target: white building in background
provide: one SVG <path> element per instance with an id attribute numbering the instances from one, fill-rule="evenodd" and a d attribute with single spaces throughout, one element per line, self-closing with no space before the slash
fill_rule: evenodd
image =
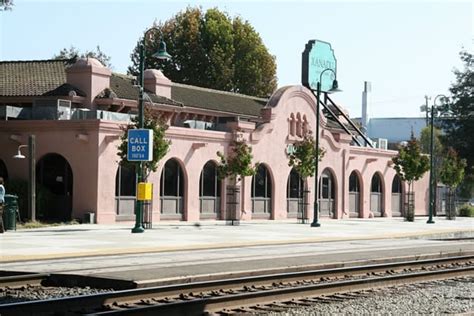
<path id="1" fill-rule="evenodd" d="M 387 147 L 396 148 L 396 145 L 403 141 L 408 141 L 413 133 L 415 137 L 419 139 L 421 134 L 421 130 L 426 126 L 426 118 L 422 117 L 402 117 L 380 118 L 371 118 L 369 115 L 370 101 L 371 83 L 366 81 L 364 84 L 364 89 L 362 93 L 362 107 L 361 118 L 355 118 L 354 121 L 359 122 L 361 126 L 361 130 L 372 140 L 377 148 L 387 149 Z"/>
<path id="2" fill-rule="evenodd" d="M 419 139 L 422 130 L 426 125 L 426 120 L 422 117 L 394 117 L 390 118 L 369 118 L 367 129 L 368 136 L 372 139 L 382 138 L 387 139 L 389 143 L 400 143 L 398 142 L 409 140 L 413 131 L 414 136 Z"/>

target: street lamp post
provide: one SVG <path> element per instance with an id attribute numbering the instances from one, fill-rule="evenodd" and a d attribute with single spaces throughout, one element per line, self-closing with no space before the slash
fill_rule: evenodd
<path id="1" fill-rule="evenodd" d="M 438 98 L 448 98 L 444 95 L 439 93 L 434 99 L 431 108 L 430 144 L 430 165 L 429 188 L 429 218 L 427 222 L 429 224 L 434 224 L 433 215 L 437 197 L 437 183 L 433 183 L 434 181 L 436 182 L 436 171 L 434 167 L 434 117 L 437 110 L 436 102 Z"/>
<path id="2" fill-rule="evenodd" d="M 319 153 L 319 137 L 320 115 L 320 106 L 321 84 L 322 78 L 324 73 L 327 71 L 333 72 L 334 78 L 332 88 L 328 91 L 333 92 L 342 91 L 338 89 L 338 83 L 336 79 L 336 72 L 330 68 L 326 68 L 321 72 L 319 80 L 317 83 L 316 114 L 316 123 L 315 142 L 316 152 Z M 313 222 L 311 223 L 311 227 L 320 227 L 321 225 L 318 220 L 319 218 L 319 208 L 318 189 L 319 183 L 318 178 L 319 156 L 318 154 L 315 160 L 315 184 L 314 199 L 313 218 Z"/>
<path id="3" fill-rule="evenodd" d="M 156 27 L 152 27 L 145 31 L 143 39 L 139 47 L 139 76 L 138 80 L 139 90 L 139 105 L 138 103 L 139 128 L 142 129 L 144 128 L 144 76 L 145 58 L 146 40 L 150 33 L 154 31 L 160 33 L 160 30 Z M 135 226 L 132 230 L 132 233 L 141 233 L 145 231 L 142 224 L 143 202 L 136 199 L 136 206 L 135 208 L 136 212 Z M 158 52 L 152 55 L 154 57 L 161 60 L 168 60 L 172 57 L 166 52 L 166 43 L 160 40 L 159 48 Z M 138 182 L 142 182 L 144 179 L 144 170 L 143 163 L 144 162 L 140 161 L 138 167 L 137 174 L 138 178 Z"/>
<path id="4" fill-rule="evenodd" d="M 21 148 L 28 147 L 29 150 L 28 155 L 28 168 L 29 172 L 28 181 L 28 216 L 31 221 L 36 221 L 36 171 L 35 167 L 36 163 L 35 160 L 36 154 L 35 135 L 29 135 L 28 141 L 28 145 L 18 145 L 18 154 L 13 156 L 14 159 L 23 159 L 27 158 L 21 153 Z"/>

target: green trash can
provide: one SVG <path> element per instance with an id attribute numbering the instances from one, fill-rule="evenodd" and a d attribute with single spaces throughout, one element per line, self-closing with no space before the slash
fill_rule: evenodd
<path id="1" fill-rule="evenodd" d="M 16 230 L 16 217 L 18 210 L 18 196 L 14 195 L 7 195 L 9 194 L 5 195 L 5 200 L 3 214 L 4 229 L 7 230 Z"/>

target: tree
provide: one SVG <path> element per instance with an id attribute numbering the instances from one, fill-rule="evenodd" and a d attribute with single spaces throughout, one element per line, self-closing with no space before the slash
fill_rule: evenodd
<path id="1" fill-rule="evenodd" d="M 215 8 L 204 12 L 199 8 L 188 7 L 185 11 L 179 13 L 162 24 L 154 25 L 158 29 L 167 45 L 168 52 L 174 57 L 169 61 L 159 61 L 151 57 L 159 49 L 159 35 L 146 39 L 145 62 L 145 68 L 162 69 L 164 74 L 171 80 L 175 82 L 257 96 L 268 97 L 277 87 L 275 57 L 269 54 L 259 35 L 247 21 L 243 21 L 237 17 L 232 20 L 227 14 Z M 128 69 L 129 74 L 138 75 L 139 71 L 139 47 L 143 39 L 140 39 L 131 55 L 132 65 Z"/>
<path id="2" fill-rule="evenodd" d="M 420 144 L 412 134 L 412 135 L 406 146 L 401 147 L 397 156 L 392 159 L 396 173 L 397 173 L 402 181 L 408 182 L 408 210 L 406 210 L 405 215 L 408 221 L 414 221 L 414 199 L 413 186 L 414 182 L 420 179 L 429 168 L 429 158 L 421 153 Z"/>
<path id="3" fill-rule="evenodd" d="M 294 151 L 289 156 L 289 161 L 288 165 L 294 168 L 299 175 L 300 175 L 301 179 L 305 179 L 309 177 L 314 175 L 316 171 L 316 159 L 321 160 L 325 153 L 325 150 L 320 148 L 316 148 L 315 140 L 310 131 L 304 135 L 303 140 L 299 141 L 294 144 Z M 308 212 L 307 208 L 308 204 L 306 203 L 302 203 L 302 209 L 300 211 L 303 215 L 303 223 Z M 298 195 L 302 202 L 305 200 L 301 186 Z M 305 180 L 304 185 L 306 187 L 303 191 L 307 193 L 309 192 L 307 180 L 306 182 Z"/>
<path id="4" fill-rule="evenodd" d="M 158 166 L 158 162 L 165 156 L 169 149 L 171 141 L 165 139 L 165 133 L 168 127 L 160 118 L 147 108 L 145 108 L 144 115 L 144 128 L 153 130 L 153 160 L 144 162 L 144 177 L 143 181 L 146 181 L 150 172 L 156 172 Z M 128 161 L 127 159 L 128 137 L 128 130 L 133 129 L 139 129 L 139 122 L 138 117 L 133 117 L 132 123 L 123 128 L 123 133 L 120 138 L 121 142 L 118 148 L 118 155 L 121 159 L 120 164 L 127 167 L 133 167 L 136 171 L 140 162 Z"/>
<path id="5" fill-rule="evenodd" d="M 429 154 L 430 154 L 431 138 L 431 125 L 428 125 L 421 130 L 420 137 L 420 146 L 422 153 Z M 435 157 L 437 156 L 441 156 L 444 150 L 441 139 L 442 135 L 441 134 L 441 130 L 435 126 L 433 127 L 434 153 Z"/>
<path id="6" fill-rule="evenodd" d="M 474 61 L 473 54 L 466 51 L 460 51 L 460 57 L 464 65 L 464 70 L 454 69 L 456 80 L 452 85 L 450 89 L 451 95 L 450 101 L 445 107 L 443 112 L 448 113 L 443 120 L 442 126 L 446 136 L 446 143 L 453 147 L 459 154 L 459 156 L 466 159 L 467 164 L 465 180 L 463 184 L 463 195 L 470 197 L 474 195 L 474 136 L 474 106 Z"/>
<path id="7" fill-rule="evenodd" d="M 12 10 L 12 6 L 14 5 L 13 0 L 0 0 L 0 11 L 3 11 Z"/>
<path id="8" fill-rule="evenodd" d="M 449 147 L 441 166 L 440 174 L 440 179 L 444 184 L 448 186 L 448 200 L 447 207 L 448 205 L 447 215 L 449 219 L 454 218 L 454 210 L 455 190 L 463 180 L 465 171 L 466 163 L 466 159 L 460 159 L 456 151 L 451 147 Z"/>
<path id="9" fill-rule="evenodd" d="M 220 160 L 220 162 L 217 167 L 218 175 L 220 179 L 228 177 L 235 180 L 239 181 L 240 177 L 251 176 L 255 175 L 258 164 L 252 165 L 252 161 L 253 157 L 252 152 L 252 148 L 243 140 L 235 140 L 230 143 L 230 149 L 229 153 L 227 157 L 222 153 L 218 151 L 217 154 Z"/>
<path id="10" fill-rule="evenodd" d="M 235 50 L 234 63 L 235 70 L 234 75 L 234 92 L 251 95 L 267 97 L 276 89 L 277 85 L 275 57 L 269 54 L 260 37 L 248 21 L 244 21 L 238 17 L 233 21 Z"/>
<path id="11" fill-rule="evenodd" d="M 78 49 L 72 46 L 68 49 L 64 47 L 58 54 L 53 57 L 55 59 L 70 59 L 74 62 L 79 58 L 85 58 L 87 57 L 94 58 L 100 61 L 105 67 L 109 68 L 113 68 L 112 64 L 110 63 L 111 57 L 102 52 L 99 46 L 97 46 L 95 51 L 87 51 L 81 54 Z"/>
<path id="12" fill-rule="evenodd" d="M 303 140 L 299 141 L 294 144 L 295 151 L 289 155 L 289 161 L 288 165 L 295 168 L 299 175 L 304 179 L 311 176 L 315 175 L 315 167 L 316 159 L 321 160 L 325 153 L 325 150 L 320 148 L 316 149 L 314 137 L 311 136 L 311 131 L 304 136 Z"/>

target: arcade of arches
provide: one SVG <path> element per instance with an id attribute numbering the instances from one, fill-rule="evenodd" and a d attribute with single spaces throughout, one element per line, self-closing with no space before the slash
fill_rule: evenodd
<path id="1" fill-rule="evenodd" d="M 204 165 L 200 174 L 199 183 L 193 184 L 186 184 L 185 171 L 177 159 L 172 158 L 167 160 L 162 170 L 160 178 L 160 209 L 161 219 L 185 220 L 184 201 L 186 197 L 186 185 L 199 185 L 199 210 L 201 219 L 224 219 L 224 212 L 220 209 L 225 209 L 221 197 L 224 191 L 223 185 L 217 174 L 217 164 L 211 160 Z M 252 219 L 272 219 L 272 212 L 274 185 L 269 167 L 264 164 L 260 164 L 250 183 Z M 132 220 L 134 215 L 134 208 L 136 184 L 136 175 L 134 169 L 119 166 L 116 176 L 116 215 L 122 218 Z M 307 213 L 299 216 L 298 212 L 309 212 L 302 205 L 307 205 L 309 190 L 305 189 L 305 182 L 293 167 L 288 176 L 286 190 L 287 210 L 287 218 L 307 217 Z M 319 181 L 319 189 L 320 217 L 336 218 L 338 180 L 330 169 L 326 167 L 321 174 Z M 349 201 L 349 217 L 354 218 L 363 217 L 361 209 L 364 186 L 359 171 L 353 170 L 348 179 Z M 370 184 L 364 187 L 370 188 L 370 209 L 375 217 L 384 216 L 384 200 L 383 181 L 380 173 L 376 172 L 372 177 Z M 403 185 L 399 178 L 396 174 L 392 181 L 392 217 L 402 216 L 402 189 Z"/>
<path id="2" fill-rule="evenodd" d="M 72 211 L 73 173 L 67 160 L 59 154 L 51 153 L 42 157 L 37 163 L 37 184 L 41 194 L 37 200 L 38 219 L 58 221 L 70 220 Z M 183 169 L 177 159 L 168 159 L 165 164 L 160 177 L 160 207 L 161 219 L 184 220 L 183 201 L 185 197 L 185 181 Z M 213 161 L 208 161 L 202 169 L 199 180 L 199 209 L 201 219 L 224 219 L 221 210 L 226 207 L 222 205 L 223 184 L 217 175 L 217 164 Z M 115 178 L 115 186 L 116 214 L 118 219 L 133 220 L 134 214 L 136 187 L 136 175 L 134 165 L 124 166 L 119 165 Z M 274 189 L 271 173 L 266 165 L 260 164 L 256 173 L 252 178 L 251 186 L 252 218 L 261 219 L 272 219 L 272 201 Z M 287 181 L 286 193 L 287 205 L 287 218 L 298 218 L 298 212 L 309 212 L 303 205 L 307 205 L 309 190 L 305 190 L 305 180 L 301 178 L 295 169 L 291 169 Z M 319 180 L 319 189 L 320 217 L 334 218 L 337 199 L 337 181 L 330 169 L 326 168 L 322 173 Z M 362 217 L 361 210 L 363 185 L 360 174 L 355 169 L 350 175 L 348 180 L 349 200 L 349 217 L 353 218 Z M 370 210 L 376 217 L 384 216 L 383 179 L 379 173 L 374 173 L 370 185 Z M 402 216 L 403 194 L 403 183 L 396 174 L 391 181 L 391 207 L 392 217 Z M 4 163 L 0 159 L 0 175 L 8 182 L 8 171 Z M 22 212 L 22 218 L 26 218 L 26 213 Z M 300 216 L 307 217 L 307 213 Z"/>

